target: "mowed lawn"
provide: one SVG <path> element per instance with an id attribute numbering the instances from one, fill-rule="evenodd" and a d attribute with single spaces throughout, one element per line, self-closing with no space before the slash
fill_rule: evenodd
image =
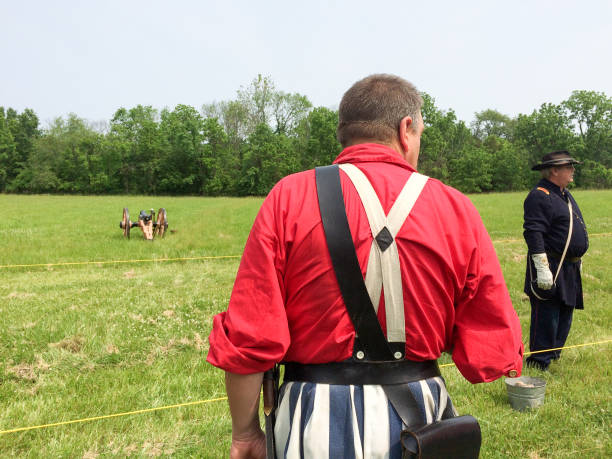
<path id="1" fill-rule="evenodd" d="M 225 309 L 249 230 L 262 198 L 192 198 L 129 196 L 96 197 L 0 195 L 0 457 L 123 457 L 128 456 L 227 457 L 231 428 L 223 384 L 223 373 L 204 362 L 213 315 Z M 482 457 L 541 458 L 577 457 L 612 458 L 612 328 L 612 191 L 574 191 L 590 232 L 590 249 L 584 259 L 585 310 L 576 312 L 567 346 L 588 345 L 567 349 L 547 373 L 527 369 L 525 374 L 547 379 L 546 403 L 537 411 L 518 413 L 509 407 L 503 378 L 490 384 L 470 385 L 452 365 L 441 368 L 458 411 L 478 417 L 483 431 Z M 522 292 L 526 250 L 522 237 L 522 203 L 526 193 L 471 195 L 492 237 L 527 344 L 529 324 L 529 302 Z M 134 227 L 131 240 L 124 239 L 118 225 L 124 207 L 128 207 L 133 221 L 141 209 L 166 207 L 170 229 L 166 237 L 148 243 Z M 104 416 L 187 403 L 197 404 L 113 417 Z M 98 417 L 103 419 L 55 426 L 49 424 Z M 14 432 L 10 430 L 31 426 L 46 427 Z M 440 362 L 452 362 L 445 354 Z"/>

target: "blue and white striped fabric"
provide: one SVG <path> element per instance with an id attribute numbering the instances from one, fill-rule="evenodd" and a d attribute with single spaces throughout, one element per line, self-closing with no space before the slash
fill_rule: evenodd
<path id="1" fill-rule="evenodd" d="M 382 388 L 377 385 L 333 385 L 302 382 L 287 382 L 281 387 L 280 402 L 276 415 L 275 434 L 277 458 L 333 458 L 353 458 L 357 459 L 384 458 L 394 459 L 401 458 L 400 434 L 405 426 L 389 402 Z M 420 407 L 422 416 L 430 423 L 441 418 L 447 406 L 455 414 L 442 377 L 435 377 L 408 384 Z"/>

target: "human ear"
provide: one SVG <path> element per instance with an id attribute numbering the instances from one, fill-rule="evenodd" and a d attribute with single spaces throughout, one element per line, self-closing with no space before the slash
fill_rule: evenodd
<path id="1" fill-rule="evenodd" d="M 400 122 L 399 129 L 399 134 L 400 142 L 405 152 L 408 148 L 408 140 L 410 131 L 412 128 L 413 119 L 409 116 L 405 116 L 407 117 L 402 118 Z"/>

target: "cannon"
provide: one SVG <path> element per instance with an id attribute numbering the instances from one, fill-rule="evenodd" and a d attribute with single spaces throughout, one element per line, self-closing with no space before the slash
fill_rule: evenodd
<path id="1" fill-rule="evenodd" d="M 160 208 L 157 214 L 157 220 L 154 209 L 150 209 L 150 213 L 147 214 L 144 210 L 140 211 L 137 222 L 131 222 L 128 208 L 123 208 L 123 217 L 118 226 L 123 230 L 123 235 L 129 239 L 130 237 L 130 230 L 134 227 L 140 227 L 146 240 L 152 240 L 156 236 L 164 237 L 166 231 L 168 226 L 167 214 L 165 208 Z"/>

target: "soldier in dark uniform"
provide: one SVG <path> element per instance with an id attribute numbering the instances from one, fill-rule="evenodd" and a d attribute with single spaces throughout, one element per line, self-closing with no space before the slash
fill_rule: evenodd
<path id="1" fill-rule="evenodd" d="M 583 309 L 583 300 L 581 276 L 581 258 L 588 248 L 588 235 L 581 212 L 576 202 L 566 187 L 573 181 L 574 165 L 581 163 L 571 157 L 567 151 L 555 151 L 544 156 L 541 163 L 534 166 L 531 170 L 541 170 L 542 178 L 530 192 L 524 202 L 524 237 L 528 247 L 527 267 L 524 291 L 531 300 L 530 352 L 563 347 L 570 330 L 574 309 Z M 560 358 L 561 350 L 531 354 L 526 364 L 546 371 L 551 361 Z"/>

